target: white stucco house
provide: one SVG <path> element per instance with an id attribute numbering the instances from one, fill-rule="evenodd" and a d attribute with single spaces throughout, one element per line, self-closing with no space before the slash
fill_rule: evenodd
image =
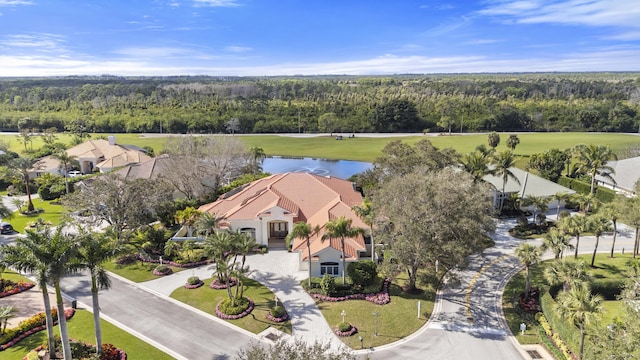
<path id="1" fill-rule="evenodd" d="M 611 176 L 616 182 L 612 182 L 610 179 L 597 175 L 596 180 L 599 184 L 604 185 L 617 191 L 621 191 L 628 194 L 634 194 L 634 186 L 637 181 L 640 180 L 640 156 L 621 160 L 610 161 L 606 164 L 615 169 Z"/>
<path id="2" fill-rule="evenodd" d="M 222 196 L 215 202 L 201 206 L 198 211 L 211 213 L 223 219 L 220 225 L 234 231 L 239 230 L 247 233 L 254 237 L 257 243 L 272 248 L 284 248 L 285 238 L 296 222 L 303 221 L 314 227 L 319 226 L 321 230 L 310 237 L 311 260 L 309 258 L 305 239 L 295 239 L 291 250 L 299 253 L 300 269 L 307 270 L 310 265 L 313 276 L 321 276 L 327 273 L 335 276 L 342 275 L 340 239 L 321 240 L 327 222 L 343 216 L 352 219 L 352 227 L 368 228 L 351 208 L 355 205 L 360 205 L 363 200 L 362 195 L 351 182 L 337 178 L 320 176 L 307 173 L 298 172 L 273 175 L 256 181 Z M 351 262 L 370 257 L 371 245 L 369 236 L 345 239 L 345 262 Z"/>

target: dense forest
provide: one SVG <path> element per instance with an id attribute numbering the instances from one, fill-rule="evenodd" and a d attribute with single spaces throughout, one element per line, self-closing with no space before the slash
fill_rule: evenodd
<path id="1" fill-rule="evenodd" d="M 267 77 L 109 77 L 0 78 L 0 131 L 11 131 L 55 128 L 59 131 L 73 131 L 78 128 L 91 132 L 248 133 L 319 132 L 433 132 L 518 131 L 582 131 L 637 132 L 640 124 L 640 73 L 534 73 L 528 74 L 408 75 L 383 77 L 367 76 Z"/>

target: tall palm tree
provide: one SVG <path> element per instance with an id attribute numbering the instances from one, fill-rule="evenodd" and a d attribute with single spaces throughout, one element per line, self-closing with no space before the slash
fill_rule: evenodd
<path id="1" fill-rule="evenodd" d="M 546 281 L 552 286 L 559 285 L 563 285 L 563 291 L 565 292 L 572 288 L 577 284 L 588 281 L 590 277 L 587 271 L 587 266 L 585 262 L 581 260 L 580 261 L 573 259 L 560 259 L 552 262 L 550 265 L 546 267 L 543 274 Z"/>
<path id="2" fill-rule="evenodd" d="M 262 169 L 262 163 L 263 161 L 266 157 L 266 153 L 265 153 L 263 148 L 255 146 L 249 148 L 250 160 L 250 165 L 253 172 L 255 174 L 261 171 Z"/>
<path id="3" fill-rule="evenodd" d="M 580 212 L 587 213 L 588 213 L 591 207 L 595 201 L 598 201 L 590 194 L 583 194 L 577 193 L 570 196 L 571 200 L 577 204 Z"/>
<path id="4" fill-rule="evenodd" d="M 570 194 L 566 192 L 556 192 L 552 197 L 552 199 L 556 201 L 557 210 L 556 213 L 556 219 L 559 219 L 560 209 L 561 204 L 562 202 L 566 202 L 570 198 Z"/>
<path id="5" fill-rule="evenodd" d="M 311 287 L 312 269 L 311 265 L 312 263 L 310 244 L 310 237 L 315 233 L 319 232 L 319 226 L 314 227 L 312 228 L 307 222 L 299 221 L 301 222 L 296 222 L 291 232 L 287 236 L 288 240 L 290 241 L 296 238 L 304 239 L 306 243 L 308 260 L 309 263 L 308 270 L 309 275 L 308 282 L 309 287 Z"/>
<path id="6" fill-rule="evenodd" d="M 25 184 L 25 190 L 28 200 L 28 209 L 29 213 L 34 211 L 34 207 L 31 196 L 30 177 L 30 172 L 38 169 L 42 167 L 39 163 L 39 159 L 35 159 L 30 157 L 19 157 L 10 160 L 7 164 L 8 169 L 13 171 L 14 176 L 21 179 Z"/>
<path id="7" fill-rule="evenodd" d="M 580 235 L 588 230 L 588 217 L 583 215 L 577 215 L 564 218 L 558 223 L 558 227 L 563 231 L 571 235 L 576 237 L 576 242 L 575 249 L 574 258 L 577 258 L 579 249 Z"/>
<path id="8" fill-rule="evenodd" d="M 586 283 L 582 285 L 573 287 L 567 292 L 560 295 L 557 303 L 556 308 L 561 317 L 570 321 L 580 329 L 580 335 L 579 358 L 582 359 L 584 351 L 584 343 L 586 331 L 586 327 L 599 318 L 604 309 L 602 304 L 603 298 L 599 295 L 592 295 L 590 289 Z"/>
<path id="9" fill-rule="evenodd" d="M 362 205 L 353 205 L 352 209 L 362 220 L 369 228 L 370 233 L 371 251 L 371 260 L 375 262 L 375 244 L 373 236 L 373 227 L 375 215 L 370 198 L 364 198 Z"/>
<path id="10" fill-rule="evenodd" d="M 620 203 L 616 202 L 611 202 L 613 203 L 608 203 L 602 208 L 603 216 L 607 218 L 612 222 L 613 228 L 613 235 L 610 256 L 612 259 L 614 256 L 614 252 L 617 235 L 617 222 L 621 215 Z"/>
<path id="11" fill-rule="evenodd" d="M 198 218 L 203 213 L 193 207 L 189 206 L 182 210 L 176 211 L 175 217 L 177 222 L 185 226 L 187 232 L 186 236 L 191 238 L 192 234 L 192 226 L 196 223 Z"/>
<path id="12" fill-rule="evenodd" d="M 595 235 L 596 239 L 595 246 L 594 244 L 594 249 L 591 261 L 591 267 L 594 267 L 594 264 L 600 238 L 604 233 L 612 231 L 613 229 L 608 219 L 600 215 L 596 215 L 598 216 L 593 216 L 589 219 L 589 223 L 588 227 L 590 231 Z"/>
<path id="13" fill-rule="evenodd" d="M 595 190 L 596 174 L 610 180 L 615 184 L 615 181 L 611 175 L 615 174 L 615 170 L 606 163 L 610 160 L 617 159 L 616 155 L 608 145 L 592 145 L 594 144 L 582 147 L 578 150 L 578 168 L 580 172 L 590 175 L 591 179 L 590 193 L 593 197 Z"/>
<path id="14" fill-rule="evenodd" d="M 42 292 L 47 329 L 49 349 L 49 354 L 55 354 L 55 343 L 53 333 L 53 321 L 51 313 L 51 306 L 47 287 L 47 283 L 51 281 L 55 288 L 60 335 L 65 359 L 71 359 L 69 339 L 60 286 L 60 281 L 66 272 L 78 268 L 71 264 L 77 253 L 77 244 L 73 238 L 62 233 L 63 225 L 60 225 L 53 236 L 47 227 L 39 231 L 25 230 L 26 236 L 17 239 L 14 246 L 2 245 L 3 263 L 20 271 L 35 273 L 40 288 Z"/>
<path id="15" fill-rule="evenodd" d="M 551 228 L 543 237 L 543 242 L 541 246 L 541 251 L 551 250 L 554 254 L 554 259 L 559 259 L 562 255 L 565 249 L 569 249 L 573 247 L 569 242 L 570 240 L 564 231 L 557 228 Z"/>
<path id="16" fill-rule="evenodd" d="M 116 243 L 102 234 L 81 232 L 79 252 L 80 266 L 88 270 L 91 278 L 91 284 L 92 304 L 94 325 L 97 353 L 99 356 L 102 352 L 102 333 L 100 321 L 99 292 L 100 289 L 109 289 L 111 286 L 111 282 L 103 265 L 108 260 L 112 259 L 118 252 L 119 248 Z"/>
<path id="17" fill-rule="evenodd" d="M 638 196 L 629 198 L 624 196 L 620 201 L 620 205 L 622 214 L 622 221 L 627 225 L 635 229 L 635 239 L 634 244 L 633 257 L 635 258 L 638 253 L 638 248 L 640 244 L 640 197 Z M 636 194 L 640 189 L 640 180 L 636 184 Z"/>
<path id="18" fill-rule="evenodd" d="M 504 203 L 504 198 L 505 188 L 508 181 L 510 178 L 518 184 L 520 184 L 519 180 L 510 169 L 515 166 L 516 158 L 510 150 L 508 150 L 495 154 L 493 158 L 493 166 L 494 164 L 493 174 L 497 176 L 502 178 L 502 186 L 500 206 L 500 211 L 502 211 Z"/>
<path id="19" fill-rule="evenodd" d="M 357 227 L 351 227 L 352 219 L 349 219 L 341 215 L 338 219 L 330 221 L 325 225 L 325 232 L 322 237 L 322 240 L 331 239 L 340 239 L 341 243 L 342 271 L 342 281 L 343 285 L 346 284 L 346 266 L 345 243 L 345 238 L 353 238 L 364 234 L 364 229 Z"/>
<path id="20" fill-rule="evenodd" d="M 522 243 L 515 249 L 515 253 L 525 267 L 526 273 L 525 298 L 529 298 L 530 286 L 530 267 L 534 264 L 540 261 L 540 253 L 539 248 L 531 244 L 526 243 Z"/>
<path id="21" fill-rule="evenodd" d="M 0 335 L 4 335 L 5 334 L 8 321 L 16 316 L 18 310 L 15 307 L 8 305 L 4 306 L 0 306 Z"/>
<path id="22" fill-rule="evenodd" d="M 68 173 L 69 168 L 73 165 L 77 163 L 76 156 L 69 155 L 66 150 L 61 150 L 51 155 L 52 157 L 60 162 L 63 173 L 65 184 L 66 193 L 68 194 L 70 191 L 67 173 Z"/>

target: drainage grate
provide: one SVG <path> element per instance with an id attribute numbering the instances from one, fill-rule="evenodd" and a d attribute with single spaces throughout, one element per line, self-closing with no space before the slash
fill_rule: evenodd
<path id="1" fill-rule="evenodd" d="M 532 359 L 543 359 L 543 358 L 539 353 L 537 350 L 526 350 L 526 351 L 531 358 Z"/>

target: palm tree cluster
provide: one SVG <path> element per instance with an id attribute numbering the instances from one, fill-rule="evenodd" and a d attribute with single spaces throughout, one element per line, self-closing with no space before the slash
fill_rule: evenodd
<path id="1" fill-rule="evenodd" d="M 112 240 L 101 234 L 90 233 L 81 228 L 71 229 L 64 224 L 58 226 L 55 230 L 45 227 L 35 230 L 25 230 L 26 236 L 17 239 L 14 245 L 1 245 L 0 250 L 0 262 L 5 266 L 13 268 L 18 271 L 29 273 L 35 276 L 42 293 L 47 330 L 49 353 L 53 357 L 56 353 L 53 331 L 53 322 L 51 308 L 47 287 L 50 282 L 55 290 L 58 321 L 64 359 L 71 359 L 71 351 L 61 289 L 61 281 L 66 275 L 83 270 L 88 271 L 91 278 L 91 288 L 97 353 L 102 354 L 102 335 L 99 318 L 100 314 L 98 295 L 98 289 L 109 289 L 110 281 L 102 264 L 116 255 L 118 247 Z"/>

